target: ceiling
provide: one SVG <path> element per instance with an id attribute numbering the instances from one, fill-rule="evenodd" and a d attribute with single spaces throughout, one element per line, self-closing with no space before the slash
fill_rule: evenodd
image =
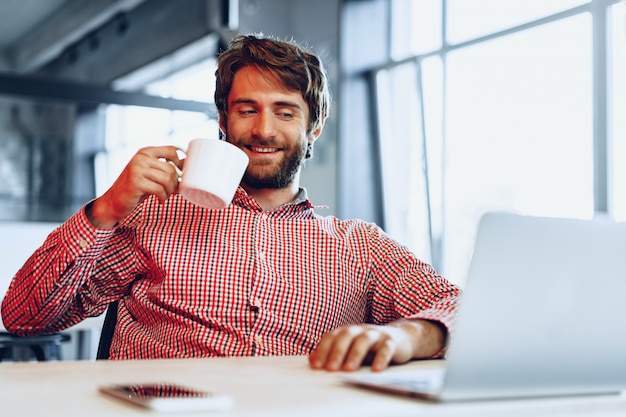
<path id="1" fill-rule="evenodd" d="M 68 2 L 68 0 L 5 0 L 0 3 L 0 50 L 4 51 L 8 47 L 22 38 L 55 11 L 60 8 L 63 4 Z"/>
<path id="2" fill-rule="evenodd" d="M 170 98 L 146 96 L 141 90 L 147 83 L 215 55 L 221 45 L 229 40 L 238 23 L 238 0 L 0 0 L 0 96 L 29 98 L 41 101 L 81 103 L 88 106 L 104 103 L 150 106 L 182 110 L 206 111 L 206 104 Z"/>
<path id="3" fill-rule="evenodd" d="M 3 0 L 0 4 L 0 70 L 20 73 L 33 72 L 40 68 L 63 52 L 67 47 L 102 25 L 118 13 L 130 11 L 145 0 Z"/>
<path id="4" fill-rule="evenodd" d="M 3 0 L 0 3 L 0 74 L 34 74 L 86 82 L 109 83 L 115 79 L 209 35 L 230 27 L 229 12 L 236 4 L 235 0 Z"/>

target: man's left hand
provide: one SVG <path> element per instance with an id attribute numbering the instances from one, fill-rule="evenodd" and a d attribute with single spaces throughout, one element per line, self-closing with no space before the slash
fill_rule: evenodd
<path id="1" fill-rule="evenodd" d="M 355 371 L 362 365 L 371 363 L 372 371 L 382 371 L 392 363 L 397 364 L 405 363 L 412 359 L 425 358 L 431 357 L 443 348 L 445 341 L 445 331 L 435 323 L 423 320 L 399 320 L 386 325 L 374 325 L 368 324 L 343 326 L 325 334 L 316 348 L 309 356 L 310 366 L 314 369 L 324 369 L 328 371 Z"/>

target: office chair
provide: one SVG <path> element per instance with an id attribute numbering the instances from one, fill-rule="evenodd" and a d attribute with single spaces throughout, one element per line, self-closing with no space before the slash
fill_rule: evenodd
<path id="1" fill-rule="evenodd" d="M 109 304 L 106 313 L 101 333 L 96 358 L 98 360 L 105 360 L 109 359 L 110 348 L 116 325 L 118 308 L 118 300 Z"/>
<path id="2" fill-rule="evenodd" d="M 14 362 L 21 361 L 29 361 L 34 357 L 37 361 L 62 360 L 61 349 L 61 344 L 67 342 L 71 339 L 70 335 L 58 333 L 32 336 L 19 336 L 6 332 L 0 332 L 0 363 L 4 359 L 8 359 Z"/>

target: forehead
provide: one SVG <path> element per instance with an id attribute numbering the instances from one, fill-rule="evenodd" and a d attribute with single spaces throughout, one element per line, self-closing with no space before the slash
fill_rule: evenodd
<path id="1" fill-rule="evenodd" d="M 243 98 L 247 99 L 258 100 L 261 98 L 268 99 L 273 99 L 279 101 L 286 99 L 299 104 L 308 111 L 308 107 L 301 93 L 296 90 L 287 89 L 274 74 L 267 70 L 258 68 L 253 66 L 247 66 L 238 70 L 235 74 L 229 95 L 229 102 Z"/>

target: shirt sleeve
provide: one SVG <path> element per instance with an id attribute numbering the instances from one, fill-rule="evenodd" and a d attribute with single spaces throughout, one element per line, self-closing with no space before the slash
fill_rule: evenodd
<path id="1" fill-rule="evenodd" d="M 56 332 L 72 326 L 86 318 L 101 314 L 109 303 L 120 296 L 136 272 L 127 266 L 138 264 L 133 261 L 134 253 L 132 246 L 132 229 L 123 227 L 108 229 L 96 229 L 89 222 L 83 208 L 51 233 L 40 248 L 35 251 L 14 277 L 2 301 L 1 313 L 4 324 L 8 331 L 20 335 L 30 335 Z M 112 253 L 124 262 L 109 262 Z"/>
<path id="2" fill-rule="evenodd" d="M 368 321 L 377 324 L 385 324 L 397 319 L 422 319 L 439 323 L 447 331 L 448 335 L 453 331 L 457 307 L 460 297 L 460 289 L 436 272 L 432 266 L 420 260 L 406 247 L 393 240 L 378 227 L 373 226 L 370 230 L 370 272 L 372 276 L 370 294 L 370 316 Z M 442 350 L 437 356 L 443 355 Z"/>

